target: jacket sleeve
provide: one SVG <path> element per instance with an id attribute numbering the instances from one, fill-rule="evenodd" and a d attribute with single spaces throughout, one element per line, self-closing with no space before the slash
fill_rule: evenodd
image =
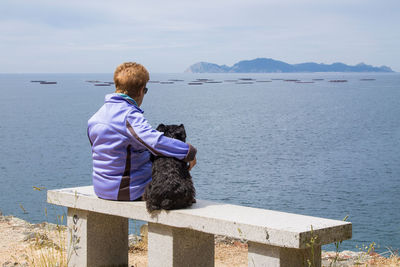
<path id="1" fill-rule="evenodd" d="M 189 144 L 176 139 L 170 138 L 163 135 L 163 133 L 156 130 L 151 127 L 151 126 L 143 116 L 142 114 L 136 112 L 127 116 L 126 125 L 128 131 L 132 136 L 135 139 L 151 152 L 153 154 L 159 156 L 175 157 L 176 158 L 188 162 L 194 159 L 197 152 L 196 148 Z"/>

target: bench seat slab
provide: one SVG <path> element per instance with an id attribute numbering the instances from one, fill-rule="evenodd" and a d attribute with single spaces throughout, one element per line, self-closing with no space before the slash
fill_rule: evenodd
<path id="1" fill-rule="evenodd" d="M 321 246 L 314 246 L 314 250 L 308 249 L 298 249 L 278 247 L 254 242 L 248 242 L 248 266 L 251 267 L 305 267 L 310 266 L 317 267 L 321 267 Z"/>
<path id="2" fill-rule="evenodd" d="M 162 211 L 155 215 L 147 212 L 145 202 L 141 201 L 131 202 L 111 201 L 100 199 L 94 193 L 93 186 L 61 189 L 48 191 L 48 202 L 58 205 L 76 208 L 111 215 L 118 216 L 181 228 L 186 228 L 207 233 L 227 236 L 280 247 L 287 247 L 301 249 L 305 249 L 312 236 L 311 231 L 312 226 L 313 233 L 319 237 L 319 243 L 323 245 L 351 238 L 352 232 L 352 224 L 348 222 L 282 212 L 207 201 L 198 199 L 190 208 L 178 210 Z"/>
<path id="3" fill-rule="evenodd" d="M 85 267 L 118 266 L 128 266 L 128 219 L 123 217 L 108 215 L 71 208 L 68 208 L 68 216 L 67 223 L 69 232 L 68 235 L 68 267 Z"/>
<path id="4" fill-rule="evenodd" d="M 185 267 L 189 266 L 194 267 L 214 267 L 214 235 L 185 228 L 179 228 L 153 223 L 149 223 L 148 228 L 148 259 L 149 267 L 157 267 L 161 266 L 166 267 Z"/>

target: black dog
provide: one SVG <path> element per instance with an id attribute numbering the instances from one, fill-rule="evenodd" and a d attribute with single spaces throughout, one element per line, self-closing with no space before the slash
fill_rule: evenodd
<path id="1" fill-rule="evenodd" d="M 146 207 L 149 212 L 162 209 L 166 210 L 186 208 L 195 203 L 195 188 L 194 188 L 191 176 L 188 170 L 188 166 L 186 162 L 170 157 L 157 156 L 151 155 L 152 164 L 152 181 L 147 186 L 145 190 L 144 197 L 146 201 Z M 164 136 L 174 138 L 186 142 L 186 133 L 183 124 L 179 125 L 167 125 L 161 124 L 157 127 L 157 131 L 164 132 Z"/>

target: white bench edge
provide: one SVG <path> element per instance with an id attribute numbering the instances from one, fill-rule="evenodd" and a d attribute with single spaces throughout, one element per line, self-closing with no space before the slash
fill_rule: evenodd
<path id="1" fill-rule="evenodd" d="M 186 228 L 212 234 L 222 235 L 274 246 L 302 249 L 306 248 L 312 236 L 318 236 L 318 244 L 323 245 L 352 238 L 352 224 L 348 222 L 268 210 L 214 202 L 199 199 L 192 207 L 187 209 L 157 212 L 153 214 L 147 212 L 144 201 L 126 202 L 113 201 L 100 199 L 94 194 L 92 185 L 83 187 L 47 190 L 47 203 L 83 210 L 150 222 L 181 228 Z M 260 214 L 261 222 L 255 218 L 247 218 L 244 213 L 248 212 Z M 286 223 L 282 221 L 279 226 L 275 221 L 284 217 L 291 221 Z M 300 221 L 302 225 L 296 225 L 296 220 Z M 239 214 L 231 214 L 232 209 Z M 229 211 L 225 215 L 221 211 Z M 313 229 L 311 232 L 311 224 Z"/>

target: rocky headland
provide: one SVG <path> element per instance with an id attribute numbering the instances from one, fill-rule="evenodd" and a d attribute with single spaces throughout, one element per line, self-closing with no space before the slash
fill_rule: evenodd
<path id="1" fill-rule="evenodd" d="M 185 72 L 194 73 L 294 73 L 317 72 L 394 72 L 390 67 L 384 66 L 377 67 L 363 63 L 358 64 L 353 66 L 338 62 L 331 64 L 329 64 L 310 62 L 295 64 L 291 64 L 281 61 L 268 58 L 255 58 L 257 59 L 239 61 L 232 66 L 222 65 L 206 62 L 199 62 L 192 65 L 185 70 Z"/>

